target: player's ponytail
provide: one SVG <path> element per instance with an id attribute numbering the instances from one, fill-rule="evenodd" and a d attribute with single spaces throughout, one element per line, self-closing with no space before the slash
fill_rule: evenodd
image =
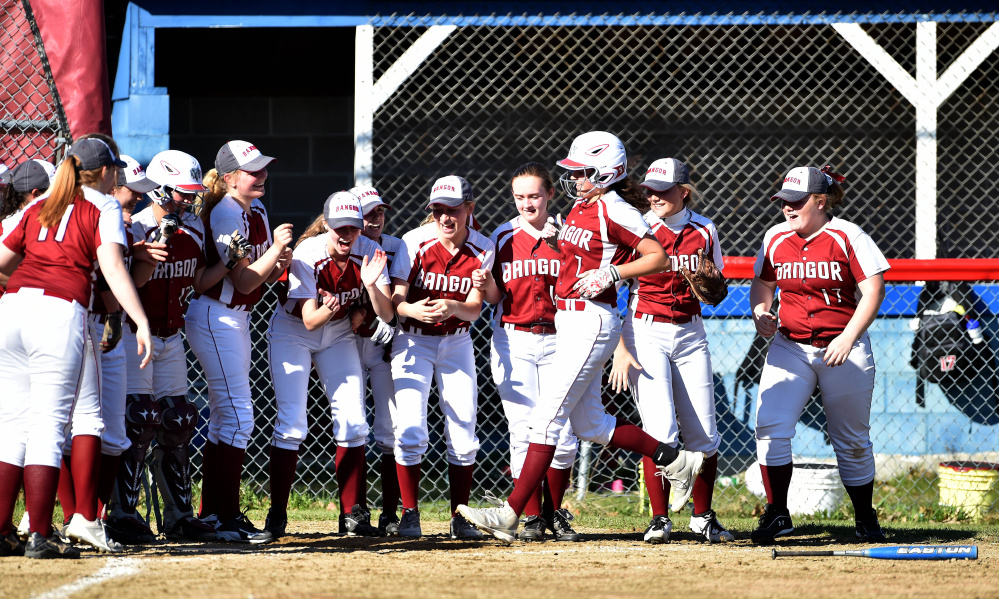
<path id="1" fill-rule="evenodd" d="M 638 185 L 629 177 L 625 177 L 610 186 L 610 190 L 614 191 L 627 203 L 638 210 L 640 213 L 644 214 L 649 211 L 651 207 L 650 203 Z"/>
<path id="2" fill-rule="evenodd" d="M 213 209 L 218 204 L 228 191 L 228 186 L 223 177 L 214 167 L 206 173 L 203 178 L 203 185 L 210 190 L 203 195 L 203 206 L 200 215 L 206 228 L 210 228 L 210 216 Z"/>
<path id="3" fill-rule="evenodd" d="M 315 218 L 315 219 L 300 236 L 295 245 L 296 248 L 309 238 L 315 237 L 324 233 L 327 231 L 325 216 L 321 214 Z"/>
<path id="4" fill-rule="evenodd" d="M 835 173 L 830 165 L 826 165 L 820 169 L 822 173 L 829 177 L 830 183 L 826 196 L 825 212 L 828 213 L 842 205 L 845 193 L 842 184 L 846 177 L 842 175 Z"/>
<path id="5" fill-rule="evenodd" d="M 687 193 L 684 199 L 684 207 L 689 209 L 698 203 L 702 198 L 701 194 L 692 183 L 678 183 L 677 185 L 687 191 Z"/>
<path id="6" fill-rule="evenodd" d="M 56 227 L 62 218 L 67 206 L 82 194 L 82 187 L 84 183 L 84 174 L 92 183 L 94 171 L 80 171 L 80 160 L 77 156 L 69 155 L 57 168 L 55 179 L 50 187 L 51 192 L 42 207 L 37 220 L 43 227 L 52 228 Z M 100 177 L 102 169 L 96 169 L 97 177 Z"/>

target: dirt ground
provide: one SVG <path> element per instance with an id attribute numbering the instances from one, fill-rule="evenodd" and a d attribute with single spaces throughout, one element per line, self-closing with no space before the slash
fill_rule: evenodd
<path id="1" fill-rule="evenodd" d="M 695 540 L 692 534 L 677 529 L 670 544 L 654 546 L 641 542 L 641 532 L 578 528 L 587 538 L 581 543 L 518 543 L 508 546 L 493 540 L 470 543 L 448 540 L 445 523 L 424 522 L 425 537 L 420 540 L 346 538 L 327 533 L 330 523 L 292 522 L 289 537 L 273 544 L 257 546 L 226 544 L 159 544 L 107 558 L 85 550 L 83 560 L 50 562 L 20 558 L 0 558 L 0 597 L 141 597 L 145 599 L 188 597 L 281 597 L 464 598 L 513 597 L 517 599 L 548 599 L 554 596 L 595 598 L 668 596 L 817 597 L 999 597 L 999 544 L 979 545 L 979 560 L 901 561 L 845 557 L 804 557 L 771 559 L 771 549 L 753 546 L 744 533 L 733 543 L 712 546 Z M 812 545 L 807 536 L 782 539 L 781 549 L 857 549 L 857 545 Z"/>

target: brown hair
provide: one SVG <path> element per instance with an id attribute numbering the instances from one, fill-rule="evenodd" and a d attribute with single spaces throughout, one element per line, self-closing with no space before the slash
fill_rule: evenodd
<path id="1" fill-rule="evenodd" d="M 222 174 L 218 173 L 217 169 L 212 168 L 203 176 L 203 183 L 209 190 L 202 195 L 203 205 L 200 215 L 207 229 L 210 225 L 210 216 L 213 209 L 228 192 L 228 184 L 226 183 Z"/>
<path id="2" fill-rule="evenodd" d="M 536 162 L 529 162 L 517 168 L 511 178 L 511 182 L 516 179 L 522 177 L 537 177 L 542 180 L 543 185 L 546 191 L 551 195 L 554 191 L 554 185 L 551 173 L 548 168 L 541 164 Z"/>
<path id="3" fill-rule="evenodd" d="M 7 184 L 0 195 L 0 220 L 4 219 L 12 215 L 32 199 L 32 191 L 22 192 L 17 192 L 14 188 L 12 184 Z"/>
<path id="4" fill-rule="evenodd" d="M 306 240 L 310 238 L 315 237 L 324 233 L 327 231 L 325 216 L 321 214 L 314 219 L 314 220 L 301 235 L 295 245 L 295 249 Z"/>
<path id="5" fill-rule="evenodd" d="M 37 220 L 43 227 L 52 228 L 56 226 L 62 218 L 67 206 L 82 194 L 82 187 L 86 186 L 96 189 L 102 180 L 104 168 L 112 167 L 103 167 L 86 171 L 80 170 L 80 158 L 70 155 L 58 167 L 55 178 L 50 188 L 49 197 L 45 200 Z"/>
<path id="6" fill-rule="evenodd" d="M 829 177 L 831 181 L 825 196 L 826 200 L 824 211 L 828 213 L 842 205 L 845 193 L 842 184 L 846 177 L 842 175 L 835 173 L 830 165 L 826 165 L 819 170 Z"/>
<path id="7" fill-rule="evenodd" d="M 620 197 L 627 203 L 638 210 L 640 213 L 645 214 L 651 207 L 650 203 L 636 182 L 627 176 L 611 185 L 608 189 L 617 192 Z"/>

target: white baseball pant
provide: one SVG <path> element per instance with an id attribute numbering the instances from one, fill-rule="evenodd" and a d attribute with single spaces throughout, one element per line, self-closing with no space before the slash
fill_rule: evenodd
<path id="1" fill-rule="evenodd" d="M 250 312 L 232 309 L 212 298 L 201 296 L 191 302 L 185 316 L 185 330 L 188 342 L 202 367 L 208 384 L 210 417 L 207 438 L 213 443 L 221 442 L 239 449 L 245 449 L 254 429 L 252 395 L 249 378 L 251 362 Z"/>
<path id="2" fill-rule="evenodd" d="M 69 422 L 82 371 L 84 345 L 87 334 L 87 309 L 77 303 L 46 295 L 39 289 L 23 288 L 14 293 L 4 294 L 0 300 L 0 386 L 4 390 L 0 397 L 0 460 L 19 466 L 39 465 L 60 468 L 65 427 Z"/>
<path id="3" fill-rule="evenodd" d="M 477 417 L 477 375 L 472 342 L 468 332 L 444 336 L 434 336 L 398 331 L 394 339 L 391 368 L 395 384 L 394 407 L 395 455 L 397 463 L 406 466 L 420 464 L 428 446 L 429 440 L 427 413 L 431 381 L 436 381 L 440 397 L 440 405 L 445 418 L 445 436 L 449 463 L 461 466 L 474 465 L 479 443 L 475 430 Z"/>
<path id="4" fill-rule="evenodd" d="M 149 394 L 156 399 L 175 396 L 187 396 L 189 391 L 187 357 L 182 335 L 178 333 L 167 338 L 152 336 L 153 354 L 152 360 L 145 369 L 138 368 L 142 357 L 137 354 L 137 341 L 135 336 L 126 325 L 122 340 L 125 350 L 128 371 L 127 394 Z"/>
<path id="5" fill-rule="evenodd" d="M 586 300 L 575 300 L 574 304 L 583 306 L 583 310 L 573 311 L 559 310 L 555 316 L 556 336 L 556 354 L 555 382 L 548 394 L 541 396 L 529 419 L 528 442 L 556 446 L 567 421 L 578 438 L 606 445 L 611 441 L 617 420 L 607 413 L 603 405 L 601 395 L 603 366 L 611 356 L 619 340 L 621 331 L 621 319 L 615 308 L 610 305 Z"/>
<path id="6" fill-rule="evenodd" d="M 364 406 L 362 369 L 349 319 L 341 319 L 309 332 L 302 320 L 289 315 L 279 307 L 272 317 L 267 335 L 269 340 L 269 363 L 274 388 L 277 411 L 272 443 L 278 448 L 297 450 L 308 434 L 308 389 L 311 370 L 313 363 L 329 400 L 333 426 L 333 437 L 339 447 L 360 447 L 365 445 L 369 431 Z"/>
<path id="7" fill-rule="evenodd" d="M 558 378 L 557 372 L 558 364 L 555 357 L 556 334 L 535 334 L 529 331 L 508 330 L 498 323 L 493 323 L 494 329 L 491 344 L 491 368 L 494 382 L 499 393 L 510 433 L 510 467 L 513 478 L 519 478 L 528 450 L 528 425 L 532 411 L 540 398 L 549 395 Z M 569 469 L 576 458 L 578 442 L 568 421 L 560 432 L 552 465 L 555 469 Z"/>
<path id="8" fill-rule="evenodd" d="M 376 445 L 383 454 L 393 454 L 395 445 L 395 438 L 392 424 L 393 420 L 391 411 L 394 406 L 393 397 L 395 392 L 390 362 L 383 359 L 385 348 L 383 344 L 377 344 L 370 338 L 357 336 L 356 341 L 362 367 L 370 382 L 372 396 L 374 404 L 374 419 L 372 429 Z"/>
<path id="9" fill-rule="evenodd" d="M 708 458 L 716 453 L 722 439 L 717 430 L 711 359 L 702 317 L 696 316 L 686 324 L 656 323 L 650 317 L 636 318 L 632 311 L 625 321 L 622 334 L 626 347 L 642 368 L 641 372 L 633 368 L 629 375 L 629 381 L 645 431 L 655 438 L 672 446 L 677 446 L 679 429 L 683 431 L 686 450 L 704 452 Z"/>
<path id="10" fill-rule="evenodd" d="M 870 417 L 875 375 L 875 366 L 869 337 L 866 332 L 854 345 L 845 364 L 830 368 L 822 362 L 825 350 L 791 341 L 778 333 L 771 344 L 761 376 L 757 406 L 756 434 L 760 464 L 778 466 L 792 463 L 791 439 L 795 436 L 796 424 L 814 388 L 818 384 L 827 421 L 827 430 L 836 455 L 841 477 L 846 486 L 857 486 L 872 482 L 875 471 L 873 448 L 870 436 Z"/>
<path id="11" fill-rule="evenodd" d="M 117 457 L 132 444 L 127 437 L 125 413 L 128 370 L 126 350 L 123 340 L 110 352 L 102 353 L 99 344 L 104 332 L 103 314 L 88 314 L 89 334 L 84 355 L 83 372 L 78 396 L 67 432 L 64 452 L 67 456 L 71 450 L 72 438 L 79 435 L 99 436 L 101 440 L 101 453 Z"/>

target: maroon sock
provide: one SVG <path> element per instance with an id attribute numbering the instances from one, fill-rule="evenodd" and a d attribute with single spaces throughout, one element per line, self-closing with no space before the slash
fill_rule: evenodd
<path id="1" fill-rule="evenodd" d="M 23 481 L 23 468 L 4 462 L 0 462 L 0 537 L 5 537 L 13 531 L 13 512 Z"/>
<path id="2" fill-rule="evenodd" d="M 239 448 L 220 442 L 217 447 L 218 474 L 216 491 L 218 495 L 218 518 L 223 522 L 234 518 L 240 514 L 240 486 L 245 449 Z"/>
<path id="3" fill-rule="evenodd" d="M 23 480 L 25 488 L 25 498 L 26 510 L 30 515 L 30 531 L 41 535 L 47 538 L 52 534 L 52 520 L 60 469 L 55 467 L 39 465 L 28 465 L 23 468 Z"/>
<path id="4" fill-rule="evenodd" d="M 353 506 L 358 505 L 366 508 L 365 467 L 365 450 L 364 446 L 351 448 L 338 446 L 335 454 L 336 477 L 339 489 L 341 513 L 350 513 Z"/>
<path id="5" fill-rule="evenodd" d="M 279 448 L 271 445 L 269 469 L 271 509 L 280 515 L 286 514 L 290 491 L 295 479 L 298 456 L 297 450 Z"/>
<path id="6" fill-rule="evenodd" d="M 714 485 L 717 473 L 718 458 L 717 454 L 704 459 L 701 472 L 695 480 L 693 488 L 692 496 L 695 514 L 703 514 L 711 509 L 713 497 Z"/>
<path id="7" fill-rule="evenodd" d="M 448 463 L 448 471 L 451 503 L 452 517 L 457 514 L 457 505 L 467 505 L 469 501 L 475 465 L 462 466 Z"/>
<path id="8" fill-rule="evenodd" d="M 382 485 L 382 512 L 395 514 L 398 509 L 400 494 L 400 488 L 398 475 L 394 455 L 390 454 L 382 454 L 380 462 L 380 470 Z"/>
<path id="9" fill-rule="evenodd" d="M 406 466 L 401 464 L 397 464 L 397 472 L 401 499 L 403 509 L 418 508 L 419 494 L 419 487 L 421 475 L 421 463 L 414 464 L 416 465 Z"/>
<path id="10" fill-rule="evenodd" d="M 76 510 L 76 502 L 73 477 L 71 466 L 71 459 L 69 455 L 64 455 L 61 461 L 61 465 L 57 493 L 58 499 L 63 511 L 64 524 L 67 524 Z"/>
<path id="11" fill-rule="evenodd" d="M 218 444 L 206 440 L 202 450 L 202 482 L 199 513 L 199 518 L 203 518 L 213 514 L 218 516 L 218 493 L 217 489 L 218 477 Z"/>
<path id="12" fill-rule="evenodd" d="M 571 478 L 571 468 L 561 469 L 550 467 L 547 473 L 546 478 L 544 501 L 546 504 L 546 512 L 553 512 L 560 509 Z"/>
<path id="13" fill-rule="evenodd" d="M 545 477 L 553 459 L 556 447 L 552 445 L 530 443 L 528 449 L 523 467 L 517 483 L 507 501 L 518 515 L 522 514 L 530 498 L 536 491 Z"/>
<path id="14" fill-rule="evenodd" d="M 79 435 L 73 438 L 71 456 L 73 481 L 76 503 L 75 508 L 77 513 L 81 514 L 86 520 L 93 521 L 97 516 L 97 489 L 101 457 L 101 441 L 98 436 L 88 435 Z"/>
<path id="15" fill-rule="evenodd" d="M 787 500 L 789 488 L 793 471 L 793 463 L 777 466 L 769 466 L 761 465 L 761 472 L 765 490 L 769 503 L 779 510 L 787 510 Z"/>
<path id="16" fill-rule="evenodd" d="M 642 462 L 646 488 L 649 497 L 652 514 L 655 516 L 668 514 L 668 501 L 670 489 L 670 483 L 662 476 L 656 476 L 659 472 L 658 468 L 650 457 L 644 456 Z"/>
<path id="17" fill-rule="evenodd" d="M 536 492 L 528 496 L 528 500 L 524 508 L 523 515 L 528 516 L 536 516 L 541 514 L 543 497 L 543 493 L 545 485 L 541 484 L 537 488 Z M 514 479 L 514 487 L 518 484 L 519 479 Z"/>
<path id="18" fill-rule="evenodd" d="M 653 456 L 660 442 L 649 435 L 639 427 L 621 418 L 617 418 L 617 424 L 609 444 L 610 446 L 642 454 L 644 456 Z"/>
<path id="19" fill-rule="evenodd" d="M 98 497 L 98 514 L 103 516 L 105 507 L 110 500 L 116 478 L 120 460 L 120 456 L 113 456 L 101 453 L 101 458 L 98 479 L 97 491 Z"/>
<path id="20" fill-rule="evenodd" d="M 873 480 L 869 483 L 857 486 L 848 486 L 844 485 L 854 507 L 855 511 L 859 519 L 866 520 L 868 512 L 873 506 Z"/>

